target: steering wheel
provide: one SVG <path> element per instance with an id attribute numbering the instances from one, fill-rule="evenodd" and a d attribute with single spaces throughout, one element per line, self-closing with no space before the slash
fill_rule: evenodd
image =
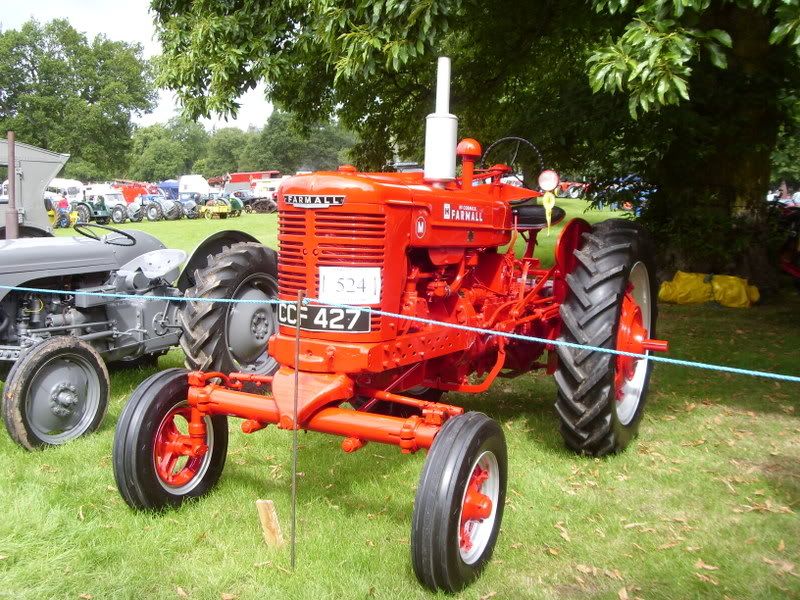
<path id="1" fill-rule="evenodd" d="M 504 145 L 513 145 L 513 154 L 510 161 L 504 162 L 513 169 L 511 175 L 517 179 L 521 184 L 525 184 L 516 173 L 522 168 L 517 162 L 520 149 L 523 145 L 531 150 L 538 161 L 541 173 L 545 168 L 544 162 L 540 150 L 531 142 L 523 138 L 514 136 L 500 138 L 492 143 L 485 151 L 481 159 L 481 168 L 485 168 L 487 158 L 491 152 Z"/>
<path id="2" fill-rule="evenodd" d="M 130 234 L 122 230 L 110 226 L 93 223 L 76 223 L 72 228 L 81 235 L 91 239 L 111 245 L 127 247 L 134 246 L 137 242 L 136 238 Z M 103 239 L 91 229 L 96 228 L 108 231 L 122 236 L 122 239 L 117 238 L 111 239 L 107 236 Z"/>

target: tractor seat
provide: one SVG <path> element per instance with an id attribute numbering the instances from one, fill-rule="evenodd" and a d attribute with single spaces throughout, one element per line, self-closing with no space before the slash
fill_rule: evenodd
<path id="1" fill-rule="evenodd" d="M 537 204 L 527 204 L 515 206 L 512 211 L 517 220 L 517 226 L 521 229 L 540 229 L 547 226 L 545 207 Z M 555 225 L 561 222 L 565 218 L 566 214 L 565 210 L 557 206 L 552 208 L 551 221 L 551 225 Z"/>

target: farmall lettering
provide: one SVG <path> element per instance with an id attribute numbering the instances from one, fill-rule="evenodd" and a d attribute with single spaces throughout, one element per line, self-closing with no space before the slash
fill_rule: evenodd
<path id="1" fill-rule="evenodd" d="M 287 204 L 300 208 L 327 208 L 331 206 L 339 206 L 344 204 L 345 199 L 345 195 L 285 195 L 284 198 Z"/>
<path id="2" fill-rule="evenodd" d="M 472 205 L 456 205 L 452 206 L 448 203 L 443 203 L 443 218 L 447 220 L 459 222 L 480 223 L 484 223 L 484 213 L 483 209 Z"/>

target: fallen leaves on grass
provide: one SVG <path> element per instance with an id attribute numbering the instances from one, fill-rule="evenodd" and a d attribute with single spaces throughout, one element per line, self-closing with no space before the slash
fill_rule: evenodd
<path id="1" fill-rule="evenodd" d="M 695 576 L 700 580 L 704 582 L 709 583 L 715 586 L 719 586 L 719 581 L 715 577 L 698 572 L 694 572 Z"/>
<path id="2" fill-rule="evenodd" d="M 698 559 L 694 566 L 698 569 L 701 569 L 710 571 L 714 571 L 719 570 L 719 567 L 715 566 L 705 563 L 702 559 Z"/>
<path id="3" fill-rule="evenodd" d="M 561 537 L 567 542 L 571 542 L 571 539 L 566 529 L 563 524 L 563 522 L 557 522 L 554 526 L 559 532 Z"/>
<path id="4" fill-rule="evenodd" d="M 221 596 L 221 600 L 235 600 L 237 599 L 237 595 L 230 593 L 222 593 Z"/>
<path id="5" fill-rule="evenodd" d="M 550 555 L 554 556 L 558 556 L 560 553 L 559 549 L 554 547 L 547 547 L 547 551 Z"/>
<path id="6" fill-rule="evenodd" d="M 184 598 L 189 598 L 189 594 L 181 587 L 179 585 L 176 589 L 176 593 L 179 597 Z"/>
<path id="7" fill-rule="evenodd" d="M 481 596 L 479 600 L 488 600 L 496 596 L 498 592 L 494 591 L 491 591 L 486 594 Z"/>
<path id="8" fill-rule="evenodd" d="M 8 559 L 8 556 L 6 555 L 0 555 L 0 561 L 2 561 Z"/>
<path id="9" fill-rule="evenodd" d="M 790 507 L 772 503 L 768 498 L 764 503 L 754 502 L 748 505 L 742 505 L 741 508 L 732 509 L 734 513 L 751 512 L 776 513 L 790 514 L 794 514 L 794 512 Z"/>
<path id="10" fill-rule="evenodd" d="M 785 549 L 785 543 L 783 539 L 781 539 L 777 547 L 777 551 L 779 552 L 783 552 Z"/>
<path id="11" fill-rule="evenodd" d="M 762 557 L 763 562 L 772 566 L 781 574 L 787 573 L 798 577 L 798 574 L 794 572 L 795 566 L 792 562 L 786 560 L 780 559 L 774 560 L 766 557 Z"/>
<path id="12" fill-rule="evenodd" d="M 83 600 L 92 600 L 93 598 L 93 594 L 83 593 L 79 595 L 79 598 Z"/>

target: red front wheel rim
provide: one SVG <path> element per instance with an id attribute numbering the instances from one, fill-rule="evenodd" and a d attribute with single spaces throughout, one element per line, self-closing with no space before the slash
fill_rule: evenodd
<path id="1" fill-rule="evenodd" d="M 170 493 L 185 494 L 191 491 L 203 478 L 208 469 L 213 449 L 213 428 L 209 417 L 204 417 L 206 433 L 204 443 L 200 446 L 193 444 L 188 432 L 188 428 L 191 416 L 191 408 L 184 403 L 172 408 L 163 418 L 158 428 L 153 445 L 153 462 L 157 478 L 161 486 Z"/>
<path id="2" fill-rule="evenodd" d="M 495 455 L 487 450 L 482 453 L 473 464 L 462 499 L 459 516 L 458 545 L 461 559 L 469 565 L 478 561 L 489 545 L 493 533 L 499 497 L 500 483 L 499 467 Z"/>

